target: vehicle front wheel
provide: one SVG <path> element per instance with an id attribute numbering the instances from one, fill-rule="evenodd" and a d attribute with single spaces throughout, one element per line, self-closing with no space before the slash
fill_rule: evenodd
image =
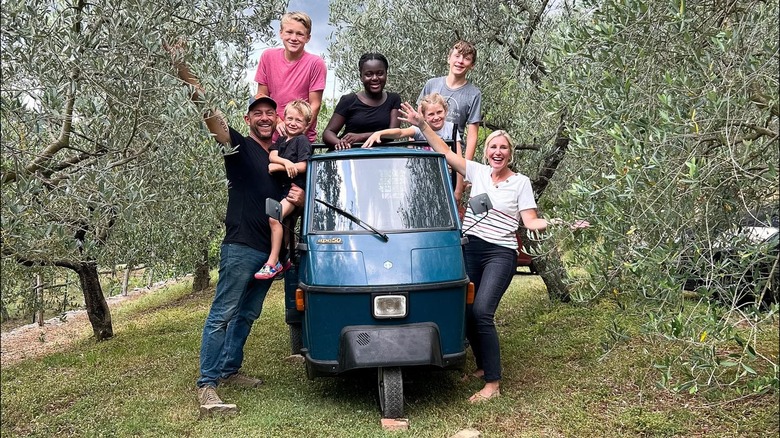
<path id="1" fill-rule="evenodd" d="M 396 367 L 384 368 L 380 367 L 377 372 L 378 378 L 378 388 L 379 392 L 380 406 L 383 418 L 399 418 L 403 417 L 403 409 L 404 405 L 403 394 L 403 381 L 401 367 Z"/>

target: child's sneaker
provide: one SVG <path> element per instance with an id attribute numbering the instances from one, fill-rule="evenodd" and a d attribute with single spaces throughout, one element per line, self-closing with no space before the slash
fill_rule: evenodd
<path id="1" fill-rule="evenodd" d="M 282 270 L 278 272 L 276 276 L 274 278 L 275 281 L 283 280 L 284 278 L 283 273 L 291 268 L 292 264 L 290 260 L 288 258 L 288 260 L 284 262 Z"/>
<path id="2" fill-rule="evenodd" d="M 267 263 L 256 273 L 254 274 L 254 278 L 260 280 L 264 280 L 271 279 L 282 273 L 286 270 L 290 268 L 291 263 L 288 259 L 283 266 L 280 262 L 276 262 L 276 266 L 273 266 Z"/>

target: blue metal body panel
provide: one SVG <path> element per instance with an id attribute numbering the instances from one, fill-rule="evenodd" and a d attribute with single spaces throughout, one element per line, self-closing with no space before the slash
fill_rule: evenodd
<path id="1" fill-rule="evenodd" d="M 442 155 L 434 152 L 403 148 L 378 148 L 374 149 L 356 149 L 313 156 L 307 174 L 307 206 L 305 210 L 300 245 L 299 287 L 304 290 L 305 309 L 302 316 L 304 353 L 308 363 L 317 365 L 323 374 L 336 374 L 354 368 L 383 366 L 428 365 L 446 366 L 459 365 L 465 360 L 465 307 L 467 279 L 462 252 L 460 226 L 447 168 Z M 341 183 L 351 176 L 358 181 L 378 179 L 373 174 L 362 179 L 347 172 L 358 174 L 369 165 L 364 160 L 373 160 L 382 165 L 397 158 L 409 162 L 386 171 L 388 175 L 376 186 L 371 183 L 332 188 L 328 185 L 329 202 L 333 203 L 351 196 L 355 201 L 340 208 L 346 209 L 365 198 L 360 190 L 376 190 L 400 179 L 404 196 L 397 196 L 398 189 L 390 194 L 401 207 L 389 207 L 393 214 L 405 208 L 410 210 L 403 219 L 416 224 L 425 222 L 422 216 L 436 217 L 439 222 L 432 227 L 416 226 L 409 229 L 380 229 L 388 239 L 365 229 L 318 229 L 325 221 L 322 211 L 332 214 L 323 206 L 316 226 L 313 207 L 318 192 L 325 193 L 323 180 L 318 181 L 317 162 L 349 160 L 357 164 L 333 177 L 338 163 L 327 163 L 331 172 L 327 176 Z M 372 316 L 373 295 L 403 292 L 407 297 L 407 316 L 396 319 L 377 319 Z M 344 349 L 357 348 L 355 330 L 373 334 L 376 351 L 393 351 L 393 355 L 374 354 L 369 361 L 367 354 Z M 415 172 L 415 165 L 426 172 L 435 169 L 429 180 L 421 175 L 421 170 L 407 178 L 403 171 Z M 429 191 L 447 198 L 439 201 L 422 199 Z M 294 301 L 286 299 L 288 319 Z M 376 214 L 374 221 L 386 220 L 387 214 Z M 413 342 L 416 335 L 420 344 Z"/>
<path id="2" fill-rule="evenodd" d="M 465 267 L 463 259 L 460 235 L 458 230 L 391 234 L 389 242 L 385 242 L 371 234 L 347 235 L 340 238 L 342 243 L 338 244 L 318 244 L 319 236 L 315 235 L 308 236 L 308 251 L 302 255 L 300 281 L 309 286 L 369 286 L 443 282 L 457 280 L 465 278 Z"/>

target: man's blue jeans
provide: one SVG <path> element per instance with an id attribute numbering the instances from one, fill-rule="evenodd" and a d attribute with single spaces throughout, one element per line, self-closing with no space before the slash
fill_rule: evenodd
<path id="1" fill-rule="evenodd" d="M 273 280 L 257 280 L 252 276 L 267 260 L 268 254 L 241 244 L 223 244 L 221 248 L 219 274 L 215 295 L 203 330 L 200 354 L 200 377 L 197 382 L 198 387 L 217 386 L 219 377 L 227 377 L 235 373 L 240 369 L 243 359 L 243 349 L 254 321 L 260 316 L 264 300 Z"/>
<path id="2" fill-rule="evenodd" d="M 469 236 L 469 242 L 465 245 L 464 257 L 468 276 L 475 286 L 475 296 L 473 305 L 467 306 L 466 334 L 476 360 L 476 368 L 484 370 L 484 381 L 489 382 L 501 380 L 500 346 L 497 332 L 494 322 L 494 316 L 500 301 L 510 284 L 516 269 L 516 262 L 517 254 L 514 250 L 487 242 L 474 236 Z"/>

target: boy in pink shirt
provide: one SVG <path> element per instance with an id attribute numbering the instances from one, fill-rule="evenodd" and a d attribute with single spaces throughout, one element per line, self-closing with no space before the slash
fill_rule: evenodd
<path id="1" fill-rule="evenodd" d="M 312 111 L 312 119 L 305 133 L 311 142 L 316 141 L 316 125 L 326 81 L 327 69 L 323 58 L 303 50 L 311 37 L 311 18 L 303 12 L 289 12 L 282 15 L 279 35 L 284 47 L 267 49 L 261 55 L 255 78 L 258 85 L 257 93 L 268 95 L 278 103 L 277 114 L 282 119 L 286 105 L 296 99 L 302 99 L 310 104 Z M 277 127 L 278 134 L 286 135 L 284 124 L 280 122 Z"/>

